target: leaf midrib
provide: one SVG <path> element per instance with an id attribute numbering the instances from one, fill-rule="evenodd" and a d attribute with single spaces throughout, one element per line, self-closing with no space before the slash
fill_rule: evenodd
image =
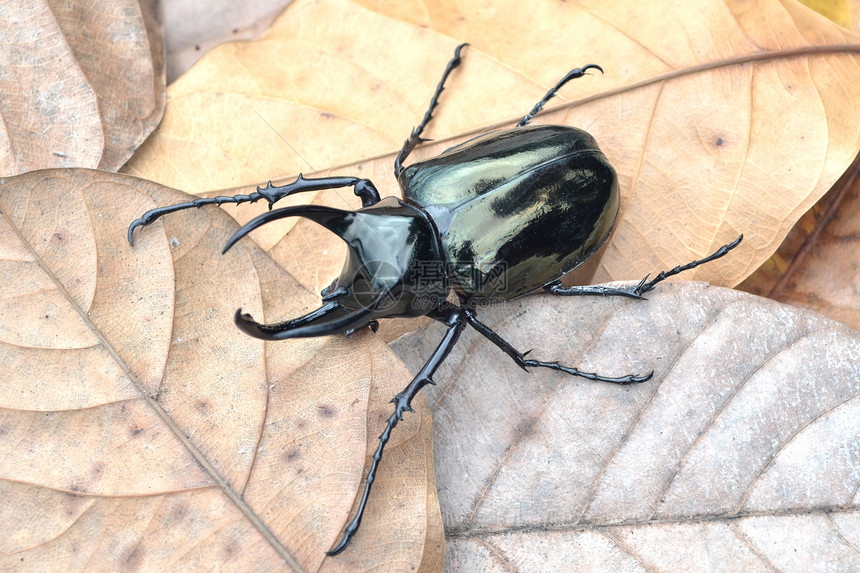
<path id="1" fill-rule="evenodd" d="M 278 554 L 294 571 L 303 573 L 303 569 L 287 549 L 243 499 L 215 469 L 208 460 L 155 398 L 146 391 L 146 387 L 91 320 L 86 310 L 81 308 L 62 283 L 50 269 L 21 233 L 19 228 L 3 213 L 5 219 L 22 244 L 27 249 L 42 271 L 52 280 L 67 302 L 74 310 L 130 381 L 139 395 L 173 433 L 207 474 L 211 476 L 218 486 Z M 85 205 L 87 197 L 81 197 Z"/>

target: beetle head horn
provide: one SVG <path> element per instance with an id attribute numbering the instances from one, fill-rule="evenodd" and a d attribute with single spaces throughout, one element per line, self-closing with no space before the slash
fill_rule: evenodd
<path id="1" fill-rule="evenodd" d="M 372 320 L 376 311 L 372 306 L 356 310 L 347 309 L 336 301 L 331 301 L 319 308 L 301 317 L 275 324 L 264 324 L 256 322 L 248 313 L 242 313 L 241 308 L 237 310 L 234 319 L 238 328 L 250 336 L 265 340 L 280 340 L 294 338 L 315 337 L 349 331 L 366 326 Z M 377 297 L 381 301 L 389 293 L 382 293 Z"/>

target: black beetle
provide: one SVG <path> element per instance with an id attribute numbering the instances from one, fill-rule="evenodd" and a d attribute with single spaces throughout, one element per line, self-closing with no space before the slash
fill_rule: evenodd
<path id="1" fill-rule="evenodd" d="M 358 529 L 383 451 L 391 432 L 405 412 L 412 412 L 411 400 L 431 379 L 468 323 L 522 367 L 544 367 L 593 380 L 622 384 L 645 382 L 654 374 L 606 377 L 553 363 L 529 359 L 475 317 L 475 307 L 488 302 L 509 300 L 542 289 L 554 295 L 608 295 L 640 298 L 662 280 L 724 255 L 740 243 L 742 236 L 705 258 L 658 274 L 651 282 L 646 275 L 636 286 L 561 286 L 560 278 L 592 256 L 609 237 L 619 210 L 619 194 L 616 173 L 589 133 L 563 125 L 528 126 L 529 122 L 566 82 L 600 66 L 588 65 L 571 71 L 512 129 L 491 132 L 450 149 L 436 157 L 403 168 L 403 163 L 422 138 L 450 72 L 461 63 L 462 43 L 447 66 L 421 123 L 414 129 L 395 160 L 394 171 L 404 196 L 381 198 L 371 180 L 350 177 L 302 178 L 284 186 L 268 185 L 249 195 L 214 197 L 153 209 L 131 223 L 127 236 L 131 244 L 135 227 L 148 225 L 167 213 L 202 205 L 268 201 L 270 211 L 248 222 L 229 240 L 224 252 L 253 229 L 283 217 L 301 216 L 312 220 L 340 236 L 348 245 L 348 257 L 340 277 L 322 292 L 323 306 L 307 315 L 273 325 L 260 324 L 237 309 L 234 322 L 250 336 L 270 340 L 349 333 L 369 325 L 375 332 L 380 318 L 428 316 L 449 326 L 443 340 L 409 385 L 392 400 L 396 407 L 378 441 L 357 512 L 329 556 L 343 552 Z M 356 212 L 309 205 L 271 210 L 273 204 L 289 194 L 350 186 L 363 203 Z M 452 290 L 457 302 L 448 300 Z"/>

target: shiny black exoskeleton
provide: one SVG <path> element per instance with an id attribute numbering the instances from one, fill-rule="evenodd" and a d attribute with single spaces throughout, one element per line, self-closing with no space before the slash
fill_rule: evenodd
<path id="1" fill-rule="evenodd" d="M 201 199 L 149 211 L 130 225 L 127 235 L 131 244 L 134 230 L 174 211 L 211 204 L 254 202 L 264 198 L 270 206 L 287 195 L 308 191 L 352 186 L 363 207 L 355 211 L 308 205 L 271 210 L 244 225 L 229 241 L 224 252 L 253 229 L 280 218 L 298 216 L 309 218 L 341 237 L 348 246 L 348 256 L 340 276 L 322 292 L 323 306 L 307 315 L 278 324 L 264 325 L 238 310 L 234 319 L 239 328 L 255 337 L 270 340 L 348 333 L 368 325 L 375 330 L 379 318 L 429 316 L 449 326 L 442 342 L 408 386 L 394 398 L 395 408 L 384 429 L 367 475 L 364 491 L 355 515 L 329 554 L 334 555 L 346 548 L 359 526 L 383 451 L 391 432 L 420 390 L 428 384 L 468 323 L 524 368 L 543 367 L 599 381 L 626 384 L 647 381 L 653 374 L 606 377 L 550 362 L 529 359 L 475 317 L 475 308 L 484 302 L 509 300 L 540 289 L 556 295 L 612 295 L 639 298 L 666 278 L 722 256 L 737 245 L 742 237 L 706 258 L 673 269 L 631 287 L 591 286 L 561 287 L 560 278 L 593 255 L 608 238 L 620 208 L 617 175 L 591 135 L 580 129 L 557 125 L 529 126 L 529 122 L 566 82 L 600 66 L 588 65 L 571 71 L 512 129 L 492 132 L 470 140 L 436 157 L 404 167 L 403 162 L 419 143 L 450 72 L 460 64 L 463 43 L 448 64 L 424 117 L 395 159 L 395 172 L 404 198 L 381 198 L 371 180 L 349 177 L 303 179 L 281 187 L 270 184 L 249 195 Z M 452 290 L 458 302 L 449 301 Z"/>

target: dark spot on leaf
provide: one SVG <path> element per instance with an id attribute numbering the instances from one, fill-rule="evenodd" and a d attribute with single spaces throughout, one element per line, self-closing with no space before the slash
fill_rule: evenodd
<path id="1" fill-rule="evenodd" d="M 128 555 L 124 561 L 126 565 L 126 569 L 131 570 L 139 570 L 143 563 L 144 552 L 141 548 L 139 543 L 134 548 Z"/>
<path id="2" fill-rule="evenodd" d="M 716 143 L 717 146 L 722 146 L 723 144 L 723 139 L 720 137 L 718 137 Z"/>
<path id="3" fill-rule="evenodd" d="M 67 493 L 64 492 L 61 505 L 64 509 L 65 516 L 73 517 L 79 514 L 81 509 L 82 504 L 86 503 L 85 499 L 79 496 Z"/>
<path id="4" fill-rule="evenodd" d="M 207 412 L 211 404 L 205 399 L 200 399 L 195 402 L 194 406 L 197 411 L 202 412 Z"/>
<path id="5" fill-rule="evenodd" d="M 334 417 L 336 415 L 336 411 L 333 406 L 323 405 L 319 405 L 318 407 L 320 415 L 323 417 L 330 418 Z"/>
<path id="6" fill-rule="evenodd" d="M 172 510 L 170 516 L 170 520 L 176 522 L 181 521 L 186 516 L 187 506 L 183 504 L 180 504 Z"/>
<path id="7" fill-rule="evenodd" d="M 229 556 L 231 556 L 236 553 L 241 549 L 235 539 L 229 543 L 224 546 L 225 553 Z"/>
<path id="8" fill-rule="evenodd" d="M 517 426 L 515 431 L 515 435 L 525 438 L 533 434 L 535 429 L 534 425 L 534 421 L 531 419 L 523 419 Z"/>

